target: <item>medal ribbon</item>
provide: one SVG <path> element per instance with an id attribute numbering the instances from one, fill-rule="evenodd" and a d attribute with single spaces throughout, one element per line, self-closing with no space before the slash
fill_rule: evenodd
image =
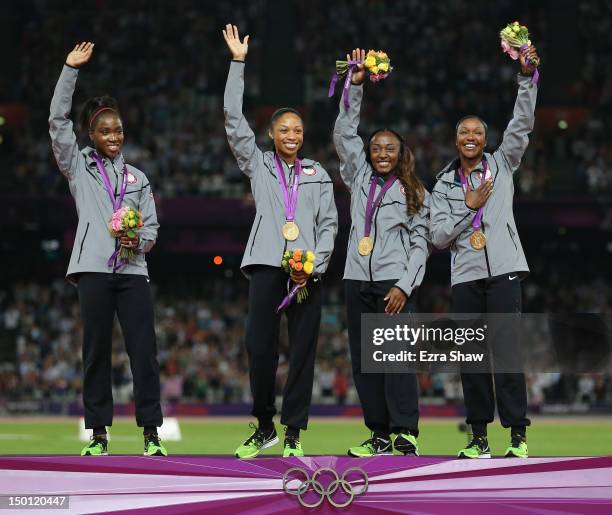
<path id="1" fill-rule="evenodd" d="M 127 168 L 125 163 L 122 172 L 122 183 L 119 196 L 120 197 L 116 198 L 107 172 L 103 162 L 96 152 L 93 152 L 89 155 L 95 160 L 98 171 L 101 176 L 106 190 L 113 206 L 113 212 L 117 211 L 121 206 L 127 187 Z M 122 259 L 117 265 L 116 258 L 119 255 L 120 249 L 117 249 L 109 258 L 107 261 L 107 267 L 113 267 L 113 272 L 114 272 L 120 269 L 128 263 L 128 259 Z"/>
<path id="2" fill-rule="evenodd" d="M 348 60 L 348 68 L 343 87 L 342 97 L 345 109 L 348 111 L 349 107 L 349 90 L 352 78 L 353 73 L 357 66 L 357 65 L 361 64 L 361 61 Z M 328 97 L 332 97 L 334 93 L 337 82 L 340 77 L 336 71 L 332 77 L 328 91 Z"/>
<path id="3" fill-rule="evenodd" d="M 279 156 L 275 153 L 275 166 L 280 179 L 280 184 L 283 194 L 285 214 L 286 221 L 293 222 L 295 218 L 295 214 L 298 196 L 298 188 L 301 171 L 301 159 L 296 159 L 295 164 L 294 179 L 290 193 L 288 189 L 287 183 Z"/>
<path id="4" fill-rule="evenodd" d="M 373 216 L 374 212 L 381 202 L 385 194 L 396 181 L 399 177 L 395 176 L 390 179 L 386 180 L 378 196 L 374 201 L 374 196 L 377 185 L 376 175 L 372 175 L 370 187 L 367 199 L 366 207 L 365 220 L 364 237 L 369 237 L 371 230 Z"/>
<path id="5" fill-rule="evenodd" d="M 475 231 L 479 231 L 481 224 L 481 220 L 483 215 L 484 209 L 484 205 L 478 209 L 475 217 L 472 222 L 472 226 Z M 464 168 L 460 167 L 459 171 L 462 187 L 464 194 L 468 192 L 468 186 L 467 179 L 463 173 L 463 169 Z M 484 181 L 491 177 L 491 174 L 486 159 L 482 159 L 482 164 L 484 172 L 481 172 L 481 178 L 484 174 Z"/>

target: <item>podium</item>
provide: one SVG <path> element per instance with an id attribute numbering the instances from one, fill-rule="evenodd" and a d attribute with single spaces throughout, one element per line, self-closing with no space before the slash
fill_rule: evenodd
<path id="1" fill-rule="evenodd" d="M 66 498 L 62 507 L 48 505 L 44 513 L 224 513 L 370 513 L 374 512 L 431 514 L 592 513 L 612 513 L 612 457 L 563 457 L 459 460 L 447 457 L 419 457 L 385 456 L 362 459 L 333 456 L 317 456 L 301 458 L 265 457 L 242 461 L 229 457 L 189 456 L 176 455 L 167 457 L 121 456 L 93 457 L 67 456 L 0 456 L 0 513 L 18 498 L 22 500 L 62 496 Z"/>

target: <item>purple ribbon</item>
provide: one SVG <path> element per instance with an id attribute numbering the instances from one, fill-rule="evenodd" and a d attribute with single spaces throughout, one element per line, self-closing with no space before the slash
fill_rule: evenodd
<path id="1" fill-rule="evenodd" d="M 95 162 L 98 170 L 110 199 L 113 207 L 113 213 L 120 208 L 124 198 L 127 187 L 127 168 L 125 163 L 122 172 L 122 183 L 119 196 L 117 199 L 116 197 L 107 172 L 102 160 L 94 150 L 90 155 Z M 124 258 L 122 258 L 117 264 L 116 259 L 120 252 L 121 248 L 118 248 L 109 258 L 107 261 L 107 267 L 112 268 L 114 273 L 128 264 L 129 260 Z"/>
<path id="2" fill-rule="evenodd" d="M 289 306 L 294 298 L 297 294 L 301 286 L 295 285 L 288 293 L 284 298 L 277 308 L 276 312 L 278 313 Z M 288 287 L 289 287 L 290 281 L 289 279 L 288 283 Z"/>
<path id="3" fill-rule="evenodd" d="M 475 231 L 479 230 L 481 225 L 481 220 L 483 215 L 484 209 L 484 205 L 478 209 L 475 217 L 472 222 L 472 226 Z M 484 175 L 484 181 L 491 177 L 490 171 L 486 159 L 482 159 L 483 172 L 479 175 L 481 175 L 481 182 Z M 467 193 L 468 187 L 467 179 L 463 173 L 463 169 L 464 168 L 460 167 L 459 171 L 462 187 L 464 194 Z"/>
<path id="4" fill-rule="evenodd" d="M 294 179 L 292 186 L 291 193 L 289 192 L 285 176 L 279 156 L 275 152 L 275 166 L 280 179 L 280 183 L 283 195 L 285 214 L 286 221 L 293 221 L 295 218 L 295 214 L 298 196 L 298 188 L 301 171 L 301 160 L 296 158 L 295 165 Z"/>
<path id="5" fill-rule="evenodd" d="M 531 83 L 537 85 L 539 81 L 539 72 L 537 66 L 536 66 L 527 58 L 525 59 L 526 63 L 530 69 L 533 69 L 533 73 Z M 520 49 L 521 53 L 526 54 L 529 48 L 529 45 L 525 44 L 520 47 Z"/>
<path id="6" fill-rule="evenodd" d="M 362 63 L 359 61 L 348 60 L 348 69 L 344 83 L 342 96 L 344 104 L 345 110 L 349 110 L 349 90 L 353 73 L 358 64 Z M 336 71 L 331 80 L 328 92 L 328 97 L 332 97 L 334 94 L 336 84 L 340 77 Z"/>
<path id="7" fill-rule="evenodd" d="M 364 237 L 368 237 L 370 235 L 373 216 L 375 210 L 381 202 L 386 192 L 388 191 L 398 178 L 396 175 L 386 181 L 376 199 L 374 201 L 374 196 L 377 185 L 376 177 L 372 174 L 370 187 L 367 199 L 366 207 L 365 220 Z"/>

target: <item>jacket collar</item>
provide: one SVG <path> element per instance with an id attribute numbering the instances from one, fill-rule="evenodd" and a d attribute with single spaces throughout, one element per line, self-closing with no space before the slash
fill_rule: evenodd
<path id="1" fill-rule="evenodd" d="M 121 171 L 125 165 L 125 161 L 122 153 L 120 153 L 112 160 L 105 156 L 100 155 L 104 164 L 108 171 L 114 165 L 115 169 Z M 84 156 L 85 154 L 86 163 L 88 167 L 96 167 L 96 163 L 91 154 L 94 152 L 94 148 L 88 146 L 83 149 Z"/>
<path id="2" fill-rule="evenodd" d="M 460 162 L 459 158 L 455 158 L 443 168 L 441 172 L 436 175 L 436 179 L 445 182 L 456 185 L 461 185 L 461 181 L 459 175 Z M 483 158 L 490 162 L 490 154 L 484 153 Z M 482 170 L 482 161 L 473 170 Z"/>
<path id="3" fill-rule="evenodd" d="M 307 167 L 312 167 L 319 163 L 313 160 L 308 158 L 300 157 L 302 165 L 302 168 Z M 264 153 L 268 156 L 272 163 L 273 166 L 274 164 L 274 152 L 272 151 L 267 151 Z M 281 158 L 281 162 L 283 162 L 284 164 L 284 162 Z"/>

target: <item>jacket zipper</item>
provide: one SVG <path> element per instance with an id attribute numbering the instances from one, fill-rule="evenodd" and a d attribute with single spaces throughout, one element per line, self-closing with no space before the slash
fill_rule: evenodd
<path id="1" fill-rule="evenodd" d="M 369 256 L 369 268 L 370 282 L 375 282 L 373 281 L 372 266 L 372 261 L 373 255 L 375 248 L 378 230 L 377 232 L 377 219 L 379 212 L 380 208 L 380 204 L 376 211 L 376 213 L 374 217 L 374 232 L 375 232 L 372 249 Z M 381 200 L 381 205 L 382 203 L 382 198 Z"/>
<path id="2" fill-rule="evenodd" d="M 114 164 L 111 160 L 111 166 L 112 166 L 115 173 L 116 178 L 116 182 L 114 192 L 114 196 L 116 200 L 118 192 L 117 190 L 119 182 L 119 178 L 116 171 Z M 118 253 L 115 257 L 113 265 L 113 276 L 114 274 L 115 276 L 116 270 L 117 259 L 119 255 Z M 117 251 L 120 247 L 120 241 L 117 237 L 115 240 L 115 251 Z M 121 208 L 121 206 L 118 207 Z"/>
<path id="3" fill-rule="evenodd" d="M 491 272 L 488 255 L 487 248 L 486 244 L 485 243 L 484 251 L 486 263 L 487 266 L 488 276 L 491 277 Z M 483 234 L 485 233 L 485 225 L 483 219 L 481 222 L 481 226 Z"/>
<path id="4" fill-rule="evenodd" d="M 262 219 L 262 215 L 260 215 L 258 223 L 256 229 L 253 239 L 252 244 L 250 250 L 250 257 L 252 254 L 253 248 L 256 238 L 259 228 Z M 286 247 L 286 242 L 285 244 L 285 249 Z M 283 253 L 284 255 L 284 250 Z"/>
<path id="5" fill-rule="evenodd" d="M 406 254 L 407 258 L 409 258 L 408 252 L 406 249 L 404 240 L 403 235 L 403 231 L 400 227 L 400 239 L 403 247 Z"/>
<path id="6" fill-rule="evenodd" d="M 77 263 L 80 263 L 81 256 L 83 249 L 84 242 L 88 233 L 89 225 L 90 227 L 90 222 L 87 223 L 87 224 L 85 233 L 82 239 L 80 244 L 80 248 L 78 258 Z"/>
<path id="7" fill-rule="evenodd" d="M 515 250 L 518 251 L 518 247 L 515 241 L 514 240 L 513 234 L 511 228 L 509 224 L 507 222 L 507 226 L 510 238 L 513 243 L 515 247 Z"/>

